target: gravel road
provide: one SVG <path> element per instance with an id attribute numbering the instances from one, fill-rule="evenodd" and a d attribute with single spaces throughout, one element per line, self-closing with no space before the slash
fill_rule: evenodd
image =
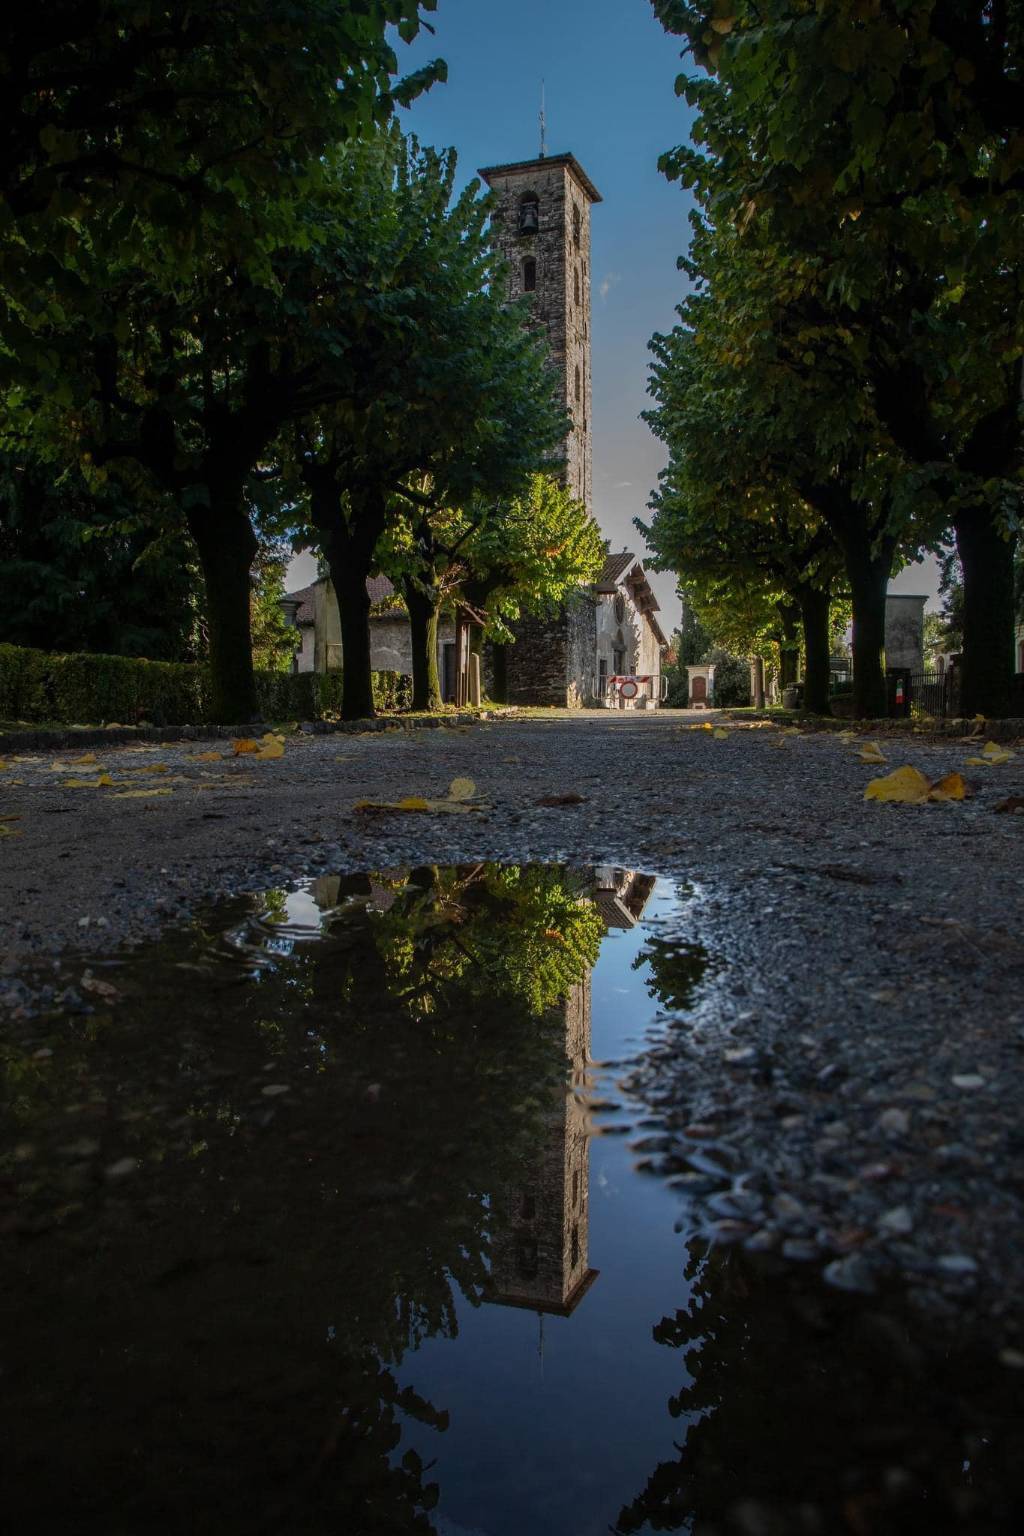
<path id="1" fill-rule="evenodd" d="M 1005 797 L 1024 794 L 1024 747 L 1002 766 L 965 768 L 978 743 L 916 736 L 882 741 L 889 768 L 866 767 L 838 736 L 741 725 L 721 738 L 698 717 L 667 711 L 649 716 L 582 713 L 428 729 L 288 737 L 283 758 L 230 757 L 230 744 L 201 742 L 11 755 L 0 769 L 1 817 L 0 864 L 0 1006 L 31 1010 L 41 974 L 59 988 L 75 983 L 79 952 L 140 940 L 218 894 L 265 887 L 322 871 L 482 859 L 552 859 L 650 870 L 691 884 L 682 939 L 703 943 L 717 962 L 685 1034 L 647 1061 L 632 1083 L 650 1103 L 658 1133 L 648 1138 L 652 1167 L 703 1198 L 706 1226 L 717 1238 L 821 1268 L 831 1284 L 869 1292 L 894 1271 L 937 1312 L 983 1319 L 1008 1368 L 1024 1368 L 1018 1304 L 1024 1279 L 1024 1084 L 1024 815 L 995 812 Z M 864 803 L 866 780 L 908 762 L 934 779 L 960 768 L 978 787 L 969 801 L 916 807 Z M 453 777 L 472 778 L 482 809 L 466 814 L 356 814 L 356 801 L 444 796 Z M 542 797 L 582 795 L 583 804 L 541 807 Z"/>

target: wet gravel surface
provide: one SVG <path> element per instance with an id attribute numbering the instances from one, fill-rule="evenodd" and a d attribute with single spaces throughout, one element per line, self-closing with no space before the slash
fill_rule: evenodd
<path id="1" fill-rule="evenodd" d="M 965 768 L 979 744 L 923 736 L 882 742 L 888 767 L 863 766 L 851 740 L 742 726 L 721 739 L 691 718 L 669 712 L 650 716 L 581 715 L 341 736 L 289 735 L 282 759 L 232 758 L 229 744 L 200 742 L 9 755 L 0 771 L 0 1009 L 89 1008 L 82 956 L 147 937 L 220 894 L 266 888 L 316 873 L 484 858 L 624 865 L 678 878 L 693 887 L 680 940 L 704 944 L 713 961 L 694 1006 L 655 1048 L 629 1082 L 652 1108 L 636 1154 L 700 1201 L 705 1229 L 716 1238 L 821 1270 L 831 1285 L 869 1293 L 894 1272 L 937 1314 L 982 1320 L 1008 1368 L 1024 1368 L 1018 1305 L 1024 1280 L 1024 815 L 995 812 L 1007 797 L 1024 794 L 1024 748 L 1000 767 Z M 863 802 L 866 780 L 908 762 L 935 779 L 961 768 L 977 787 L 962 803 L 894 806 Z M 365 814 L 353 809 L 360 799 L 442 798 L 459 775 L 475 782 L 472 811 Z M 582 803 L 540 806 L 541 799 L 580 795 Z"/>

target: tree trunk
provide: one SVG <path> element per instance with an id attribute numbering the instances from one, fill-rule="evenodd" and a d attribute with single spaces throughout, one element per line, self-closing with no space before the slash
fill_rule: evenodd
<path id="1" fill-rule="evenodd" d="M 852 649 L 854 682 L 854 715 L 858 718 L 885 718 L 888 714 L 888 694 L 886 681 L 885 636 L 886 593 L 891 567 L 891 559 L 865 558 L 858 561 L 846 561 L 852 597 L 853 625 Z"/>
<path id="2" fill-rule="evenodd" d="M 804 707 L 809 712 L 820 715 L 830 715 L 829 689 L 830 669 L 830 633 L 829 628 L 830 594 L 818 588 L 806 587 L 801 589 L 800 604 L 805 648 Z"/>
<path id="3" fill-rule="evenodd" d="M 796 603 L 781 603 L 775 604 L 780 617 L 781 630 L 780 645 L 780 676 L 779 681 L 781 689 L 796 682 L 799 674 L 799 636 L 800 608 Z"/>
<path id="4" fill-rule="evenodd" d="M 205 585 L 211 686 L 210 709 L 214 721 L 221 724 L 241 724 L 258 718 L 258 705 L 253 667 L 250 623 L 251 569 L 258 545 L 247 514 L 241 509 L 240 498 L 225 497 L 225 503 L 192 510 L 186 520 L 196 545 Z"/>
<path id="5" fill-rule="evenodd" d="M 443 707 L 438 667 L 438 629 L 439 607 L 438 602 L 410 579 L 404 583 L 405 598 L 409 614 L 412 652 L 412 710 L 436 711 Z"/>
<path id="6" fill-rule="evenodd" d="M 374 717 L 375 711 L 373 699 L 370 632 L 369 627 L 370 600 L 366 585 L 372 558 L 357 548 L 355 540 L 334 540 L 326 554 L 339 609 L 342 649 L 342 719 L 348 721 Z"/>
<path id="7" fill-rule="evenodd" d="M 493 699 L 495 703 L 508 704 L 508 647 L 504 644 L 495 643 L 492 648 L 493 678 Z"/>
<path id="8" fill-rule="evenodd" d="M 1005 717 L 1010 712 L 1014 656 L 1014 540 L 1001 535 L 994 511 L 981 507 L 966 511 L 954 519 L 957 548 L 963 572 L 963 662 L 960 709 L 965 716 Z"/>

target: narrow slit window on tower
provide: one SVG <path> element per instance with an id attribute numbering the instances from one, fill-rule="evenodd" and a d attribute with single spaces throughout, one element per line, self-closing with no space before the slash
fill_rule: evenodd
<path id="1" fill-rule="evenodd" d="M 574 270 L 574 300 L 577 307 L 580 303 L 580 282 L 579 271 L 578 268 Z"/>
<path id="2" fill-rule="evenodd" d="M 539 202 L 536 194 L 532 192 L 525 192 L 520 200 L 519 209 L 519 233 L 531 235 L 537 233 L 539 226 Z"/>
<path id="3" fill-rule="evenodd" d="M 578 364 L 575 368 L 574 381 L 575 399 L 577 403 L 581 400 L 581 378 Z"/>
<path id="4" fill-rule="evenodd" d="M 537 282 L 537 263 L 534 258 L 530 257 L 524 260 L 522 268 L 522 284 L 524 292 L 532 292 L 536 290 Z"/>
<path id="5" fill-rule="evenodd" d="M 573 241 L 576 246 L 579 246 L 581 242 L 581 214 L 579 205 L 574 203 L 572 211 L 572 223 Z"/>

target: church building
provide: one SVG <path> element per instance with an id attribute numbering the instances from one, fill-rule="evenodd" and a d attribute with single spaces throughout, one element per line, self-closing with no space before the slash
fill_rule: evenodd
<path id="1" fill-rule="evenodd" d="M 532 325 L 546 335 L 559 401 L 571 423 L 560 457 L 562 482 L 592 515 L 593 511 L 592 456 L 590 218 L 601 196 L 572 153 L 483 168 L 479 173 L 495 195 L 490 232 L 507 263 L 509 299 L 526 299 Z M 527 616 L 513 626 L 515 644 L 490 648 L 484 660 L 488 693 L 509 704 L 574 706 L 628 702 L 631 707 L 656 707 L 661 697 L 661 661 L 668 644 L 655 616 L 659 608 L 639 559 L 627 551 L 609 556 L 597 581 L 548 616 Z M 284 600 L 304 636 L 298 668 L 323 670 L 341 664 L 340 627 L 334 590 L 326 577 Z M 371 655 L 373 668 L 411 672 L 411 649 L 387 579 L 374 578 L 380 603 L 371 622 Z M 455 698 L 455 636 L 449 624 L 439 631 L 439 671 L 445 698 Z"/>

